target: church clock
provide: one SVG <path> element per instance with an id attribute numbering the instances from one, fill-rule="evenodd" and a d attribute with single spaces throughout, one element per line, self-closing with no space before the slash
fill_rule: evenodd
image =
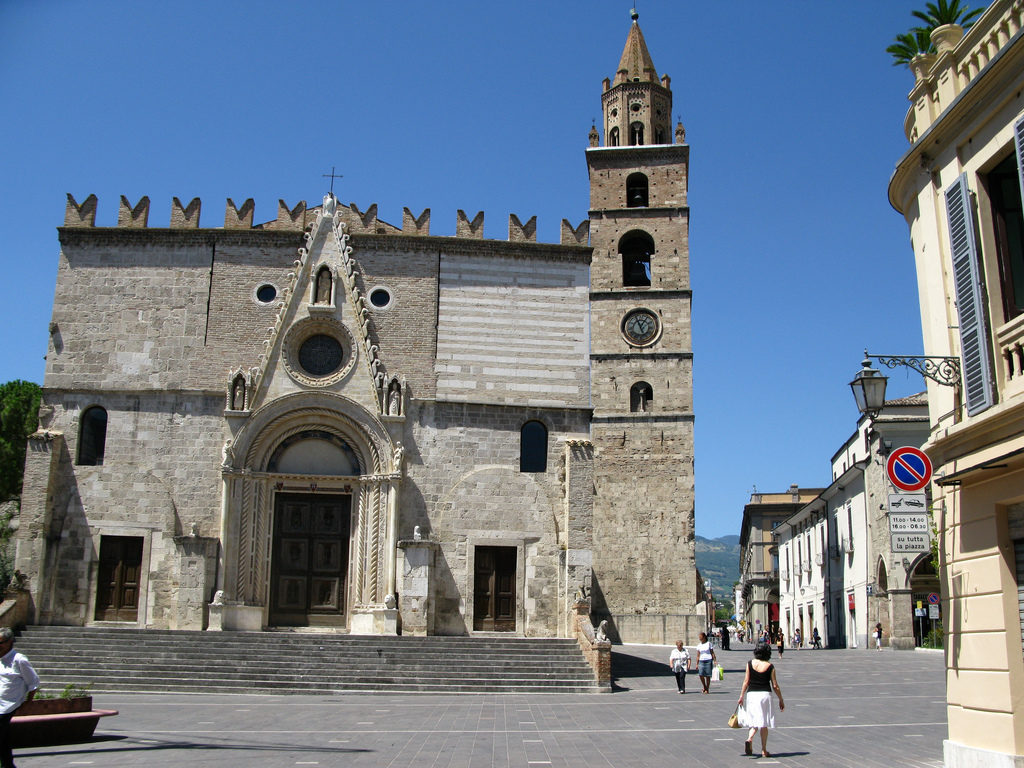
<path id="1" fill-rule="evenodd" d="M 623 332 L 628 342 L 636 346 L 645 346 L 654 341 L 657 336 L 660 327 L 657 316 L 645 309 L 636 309 L 626 315 L 623 322 Z"/>

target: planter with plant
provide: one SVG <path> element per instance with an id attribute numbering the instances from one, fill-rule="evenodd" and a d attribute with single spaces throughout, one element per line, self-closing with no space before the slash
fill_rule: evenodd
<path id="1" fill-rule="evenodd" d="M 953 48 L 982 12 L 983 8 L 970 9 L 958 0 L 939 0 L 935 3 L 927 2 L 924 11 L 913 11 L 912 15 L 925 25 L 914 27 L 909 31 L 896 36 L 895 42 L 885 49 L 892 56 L 894 66 L 905 65 L 912 69 L 919 79 L 929 70 L 937 54 Z"/>
<path id="2" fill-rule="evenodd" d="M 33 700 L 23 704 L 15 712 L 11 722 L 11 737 L 13 746 L 36 746 L 77 743 L 91 739 L 100 718 L 118 714 L 117 710 L 93 710 L 92 705 L 92 696 L 88 694 L 88 689 L 69 684 L 57 696 L 38 691 Z"/>

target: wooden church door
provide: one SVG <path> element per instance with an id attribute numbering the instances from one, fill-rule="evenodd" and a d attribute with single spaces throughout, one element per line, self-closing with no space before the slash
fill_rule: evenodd
<path id="1" fill-rule="evenodd" d="M 500 547 L 483 546 L 475 548 L 474 606 L 474 631 L 516 631 L 516 577 L 517 551 L 515 547 Z"/>
<path id="2" fill-rule="evenodd" d="M 96 603 L 94 618 L 100 621 L 136 621 L 138 616 L 139 582 L 141 572 L 143 545 L 143 537 L 101 536 Z"/>
<path id="3" fill-rule="evenodd" d="M 276 626 L 344 626 L 349 547 L 351 496 L 320 494 L 280 494 L 276 497 L 271 578 L 270 624 Z"/>

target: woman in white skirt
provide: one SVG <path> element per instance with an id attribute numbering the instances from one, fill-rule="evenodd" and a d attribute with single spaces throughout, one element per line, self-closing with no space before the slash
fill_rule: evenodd
<path id="1" fill-rule="evenodd" d="M 744 747 L 745 755 L 752 755 L 752 742 L 756 733 L 760 730 L 761 754 L 765 757 L 770 757 L 767 747 L 768 728 L 775 728 L 771 699 L 771 690 L 777 694 L 780 712 L 785 710 L 782 694 L 777 682 L 774 665 L 770 663 L 771 649 L 769 645 L 760 643 L 754 649 L 754 659 L 748 663 L 738 702 L 738 719 L 740 726 L 750 728 Z"/>

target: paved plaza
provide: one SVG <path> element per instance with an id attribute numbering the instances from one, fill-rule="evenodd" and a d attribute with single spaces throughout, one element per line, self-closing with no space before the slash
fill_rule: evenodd
<path id="1" fill-rule="evenodd" d="M 943 657 L 935 652 L 852 650 L 787 650 L 781 660 L 773 653 L 786 706 L 768 740 L 772 758 L 742 756 L 743 731 L 725 726 L 741 687 L 749 646 L 719 654 L 726 670 L 725 681 L 713 683 L 712 695 L 702 695 L 696 675 L 688 678 L 686 695 L 678 695 L 666 663 L 670 648 L 632 645 L 615 647 L 615 692 L 602 695 L 502 695 L 348 694 L 332 696 L 96 695 L 94 707 L 120 710 L 119 716 L 101 720 L 93 743 L 15 750 L 19 768 L 85 766 L 158 768 L 162 766 L 354 766 L 437 768 L 615 767 L 676 768 L 683 766 L 845 766 L 893 768 L 941 766 L 946 725 Z"/>

